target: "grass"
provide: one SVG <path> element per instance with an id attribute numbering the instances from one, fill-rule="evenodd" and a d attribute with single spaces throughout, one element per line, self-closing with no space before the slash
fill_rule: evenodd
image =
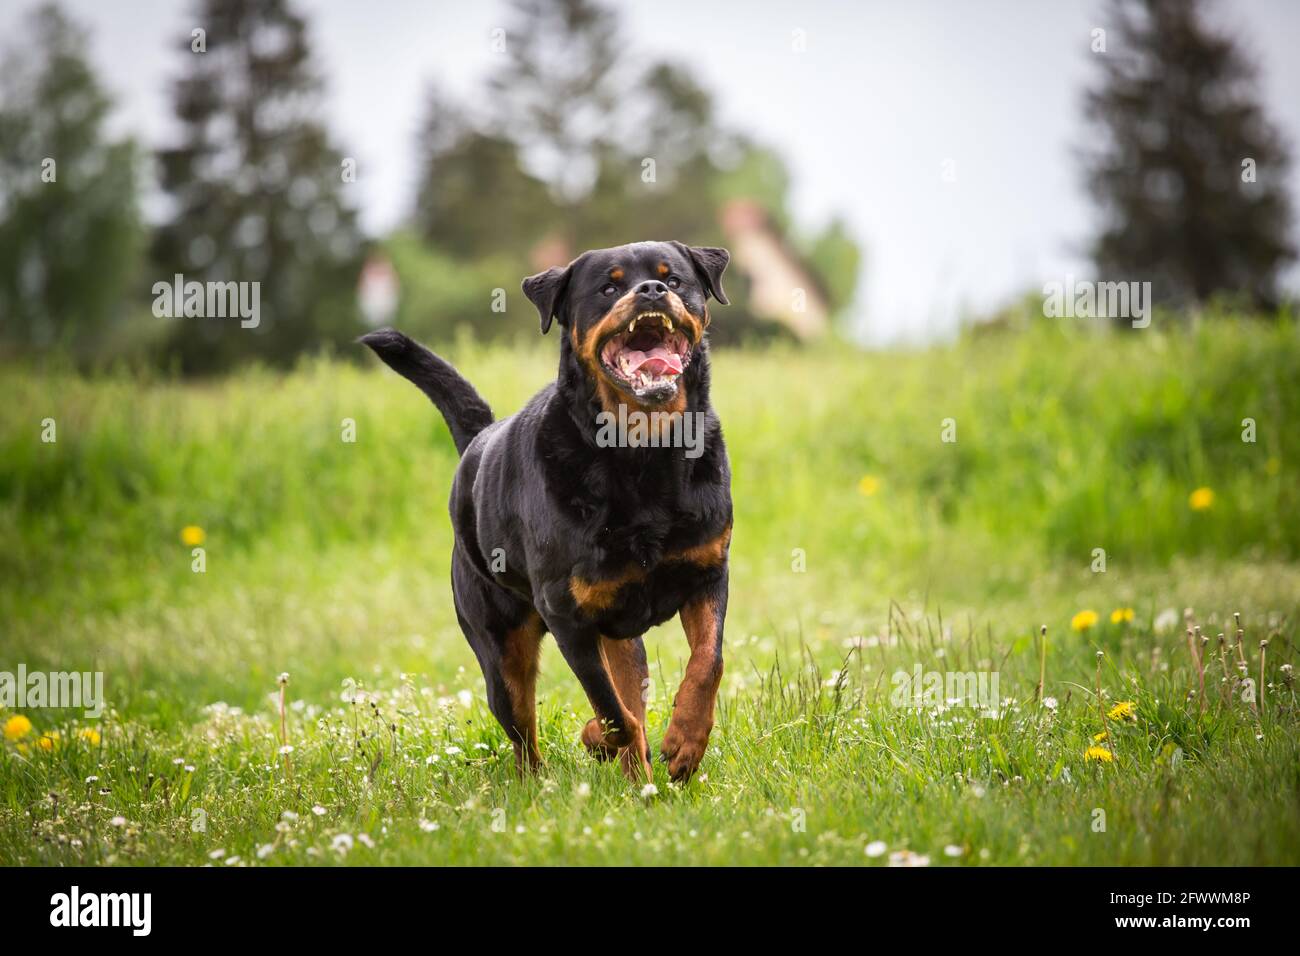
<path id="1" fill-rule="evenodd" d="M 645 796 L 577 744 L 588 705 L 549 641 L 540 684 L 544 773 L 521 782 L 449 603 L 446 495 L 456 458 L 443 424 L 414 389 L 385 371 L 320 360 L 284 378 L 256 371 L 208 384 L 0 368 L 0 670 L 102 670 L 111 710 L 98 722 L 67 710 L 22 710 L 35 729 L 0 745 L 0 861 L 13 864 L 392 863 L 884 863 L 903 850 L 936 864 L 1292 864 L 1300 862 L 1300 739 L 1292 674 L 1300 577 L 1299 341 L 1295 325 L 1218 321 L 1191 333 L 1096 336 L 1045 328 L 916 352 L 860 354 L 845 350 L 722 352 L 715 357 L 715 396 L 733 460 L 736 515 L 727 657 L 718 724 L 700 778 L 676 789 L 656 765 L 657 794 Z M 443 349 L 505 414 L 554 373 L 549 348 L 485 349 L 460 341 Z M 894 674 L 997 672 L 998 715 L 963 706 L 897 707 Z M 678 627 L 652 632 L 651 745 L 662 735 L 687 654 Z M 1261 639 L 1268 639 L 1262 702 L 1219 663 L 1217 633 L 1234 639 L 1232 612 L 1242 613 L 1248 674 L 1259 681 Z M 1204 700 L 1181 620 L 1186 607 L 1209 637 Z M 179 531 L 189 524 L 205 529 L 206 572 L 194 573 Z M 1041 623 L 1049 628 L 1044 707 L 1037 700 Z M 1084 760 L 1085 750 L 1108 728 L 1113 761 Z M 1120 700 L 1135 703 L 1134 718 L 1101 719 Z M 1188 506 L 1195 488 L 1213 489 L 1208 510 Z M 1088 608 L 1100 621 L 1076 632 L 1070 618 Z M 57 442 L 40 442 L 43 419 L 55 419 Z M 278 675 L 288 671 L 282 736 Z M 356 422 L 356 442 L 340 440 L 345 418 Z M 1112 624 L 1110 611 L 1128 606 L 1134 620 Z M 1256 442 L 1242 441 L 1244 418 L 1255 420 Z M 940 440 L 950 418 L 957 441 Z"/>

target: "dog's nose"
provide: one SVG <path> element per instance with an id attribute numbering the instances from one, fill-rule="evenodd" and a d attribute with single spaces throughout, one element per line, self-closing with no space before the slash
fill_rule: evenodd
<path id="1" fill-rule="evenodd" d="M 646 280 L 636 286 L 635 290 L 638 296 L 647 301 L 655 301 L 667 294 L 668 290 L 667 286 L 661 281 L 657 280 Z"/>

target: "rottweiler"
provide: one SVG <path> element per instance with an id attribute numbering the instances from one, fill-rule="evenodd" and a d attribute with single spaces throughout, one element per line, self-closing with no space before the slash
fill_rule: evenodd
<path id="1" fill-rule="evenodd" d="M 679 615 L 690 654 L 659 751 L 674 782 L 688 780 L 701 763 L 714 722 L 715 702 L 723 670 L 723 631 L 728 598 L 728 557 L 733 521 L 729 464 L 719 421 L 710 403 L 709 298 L 728 304 L 720 279 L 731 257 L 725 249 L 670 242 L 638 242 L 584 253 L 568 264 L 526 278 L 521 289 L 538 310 L 543 335 L 558 321 L 562 331 L 558 376 L 511 417 L 498 420 L 474 387 L 443 359 L 394 329 L 375 331 L 360 339 L 391 368 L 418 386 L 442 413 L 460 456 L 448 504 L 453 528 L 452 587 L 458 621 L 482 668 L 490 708 L 511 740 L 520 774 L 539 767 L 535 690 L 542 637 L 550 632 L 595 711 L 581 733 L 582 744 L 598 759 L 617 759 L 630 780 L 652 778 L 645 720 L 649 680 L 643 633 Z M 695 441 L 687 448 L 681 438 L 685 416 L 693 416 Z M 611 434 L 610 420 L 639 421 L 641 427 Z"/>

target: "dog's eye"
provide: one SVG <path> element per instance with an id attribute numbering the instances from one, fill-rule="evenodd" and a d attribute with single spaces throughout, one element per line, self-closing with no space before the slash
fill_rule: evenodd
<path id="1" fill-rule="evenodd" d="M 681 284 L 680 279 L 674 275 L 671 275 L 667 280 L 667 286 L 671 289 L 675 290 L 679 288 Z"/>
<path id="2" fill-rule="evenodd" d="M 611 296 L 617 291 L 616 287 L 612 284 L 607 284 L 602 290 L 602 294 L 606 296 Z"/>

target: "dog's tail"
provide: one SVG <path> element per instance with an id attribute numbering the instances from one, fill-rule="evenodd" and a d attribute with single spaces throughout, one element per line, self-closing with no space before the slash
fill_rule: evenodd
<path id="1" fill-rule="evenodd" d="M 458 453 L 462 454 L 475 436 L 494 420 L 494 416 L 489 406 L 468 381 L 448 363 L 423 346 L 394 329 L 382 329 L 363 336 L 358 340 L 371 348 L 387 365 L 420 388 L 441 412 L 449 428 Z"/>

